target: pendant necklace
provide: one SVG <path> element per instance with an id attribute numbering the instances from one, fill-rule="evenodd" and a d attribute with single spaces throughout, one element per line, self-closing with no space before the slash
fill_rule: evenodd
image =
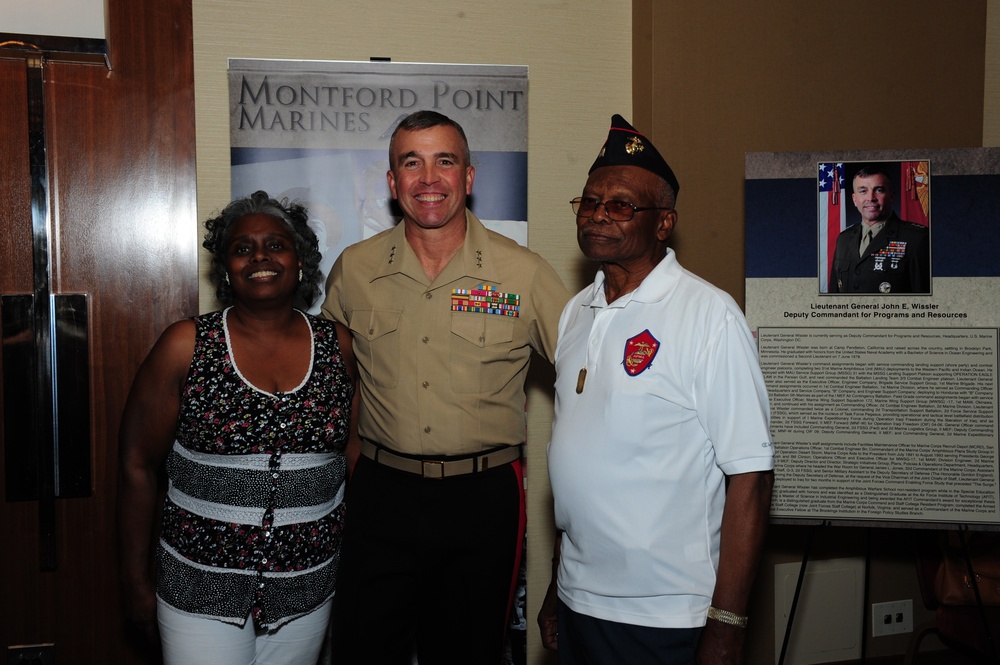
<path id="1" fill-rule="evenodd" d="M 585 363 L 584 367 L 580 369 L 578 376 L 576 387 L 576 394 L 582 394 L 587 376 L 587 367 L 589 363 L 590 345 L 588 344 L 585 356 Z M 596 317 L 597 309 L 592 306 L 591 309 L 593 320 L 591 330 L 591 334 L 593 334 L 593 326 L 596 321 Z"/>

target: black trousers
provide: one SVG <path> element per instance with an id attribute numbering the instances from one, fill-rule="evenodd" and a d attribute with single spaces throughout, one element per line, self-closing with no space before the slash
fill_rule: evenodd
<path id="1" fill-rule="evenodd" d="M 572 611 L 560 600 L 558 606 L 558 662 L 562 665 L 694 665 L 696 651 L 703 628 L 655 628 L 628 624 L 599 619 Z"/>
<path id="2" fill-rule="evenodd" d="M 420 665 L 492 665 L 501 663 L 510 602 L 523 533 L 524 497 L 519 461 L 480 473 L 438 480 L 427 479 L 382 466 L 362 456 L 351 479 L 347 495 L 347 514 L 334 609 L 332 653 L 335 665 L 409 665 L 415 648 Z"/>

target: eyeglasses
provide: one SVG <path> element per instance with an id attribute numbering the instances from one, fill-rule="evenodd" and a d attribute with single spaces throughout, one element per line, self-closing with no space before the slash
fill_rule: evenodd
<path id="1" fill-rule="evenodd" d="M 570 201 L 574 214 L 578 217 L 587 218 L 592 217 L 597 211 L 599 207 L 603 206 L 609 218 L 613 221 L 623 222 L 631 220 L 636 212 L 640 212 L 652 210 L 672 210 L 672 208 L 658 207 L 638 207 L 628 202 L 617 200 L 600 201 L 594 198 L 584 197 L 578 197 Z"/>

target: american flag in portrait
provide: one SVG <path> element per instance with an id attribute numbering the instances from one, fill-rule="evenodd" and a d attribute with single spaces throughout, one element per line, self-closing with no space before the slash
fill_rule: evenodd
<path id="1" fill-rule="evenodd" d="M 819 245 L 818 250 L 819 264 L 820 292 L 827 292 L 829 275 L 838 235 L 846 228 L 846 215 L 844 185 L 844 163 L 818 163 L 818 201 Z"/>

